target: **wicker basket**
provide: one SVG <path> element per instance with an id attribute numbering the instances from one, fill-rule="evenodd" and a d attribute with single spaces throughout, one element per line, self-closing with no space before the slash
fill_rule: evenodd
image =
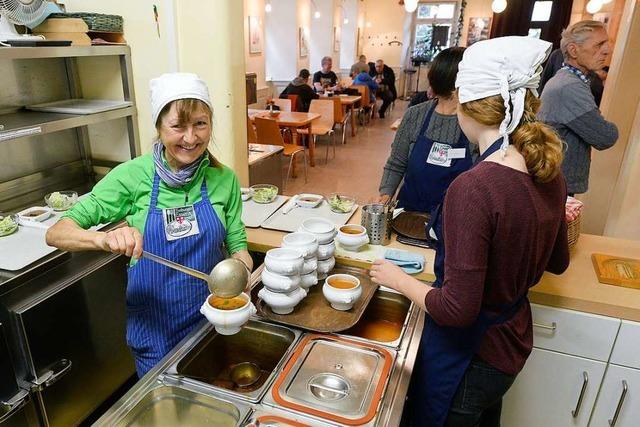
<path id="1" fill-rule="evenodd" d="M 52 14 L 48 17 L 55 18 L 82 18 L 88 26 L 90 31 L 95 32 L 110 32 L 123 33 L 123 17 L 118 15 L 112 15 L 93 13 L 77 12 L 75 13 L 60 13 Z"/>
<path id="2" fill-rule="evenodd" d="M 580 234 L 580 230 L 581 214 L 577 214 L 579 215 L 573 220 L 567 223 L 568 227 L 568 244 L 569 250 L 572 250 L 575 246 L 579 238 Z"/>

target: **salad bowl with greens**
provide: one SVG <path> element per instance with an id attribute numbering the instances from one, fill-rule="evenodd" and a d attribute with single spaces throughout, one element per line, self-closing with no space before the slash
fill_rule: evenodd
<path id="1" fill-rule="evenodd" d="M 4 216 L 0 213 L 0 237 L 6 236 L 14 233 L 18 228 L 18 223 L 15 217 L 11 215 Z"/>
<path id="2" fill-rule="evenodd" d="M 332 211 L 338 213 L 347 213 L 351 212 L 354 206 L 356 201 L 354 197 L 346 195 L 335 193 L 331 193 L 327 199 L 327 201 Z"/>
<path id="3" fill-rule="evenodd" d="M 249 187 L 253 192 L 252 198 L 254 202 L 264 204 L 273 202 L 278 194 L 278 187 L 274 185 L 268 184 L 259 184 Z"/>
<path id="4" fill-rule="evenodd" d="M 44 199 L 48 206 L 55 211 L 64 211 L 70 208 L 77 202 L 78 198 L 77 192 L 73 191 L 62 191 L 58 192 L 54 192 L 46 195 Z"/>

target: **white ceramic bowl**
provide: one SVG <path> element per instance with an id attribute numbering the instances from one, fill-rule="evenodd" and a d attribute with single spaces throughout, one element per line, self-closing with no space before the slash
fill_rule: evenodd
<path id="1" fill-rule="evenodd" d="M 301 270 L 301 274 L 304 275 L 309 274 L 317 270 L 318 266 L 318 259 L 315 257 L 311 258 L 309 258 L 304 260 L 304 262 L 303 266 Z"/>
<path id="2" fill-rule="evenodd" d="M 253 190 L 250 188 L 241 188 L 241 197 L 242 201 L 247 201 L 251 198 L 253 194 Z"/>
<path id="3" fill-rule="evenodd" d="M 302 253 L 298 250 L 289 248 L 277 248 L 267 251 L 264 262 L 268 270 L 273 273 L 287 276 L 291 276 L 300 274 L 303 266 L 304 260 Z"/>
<path id="4" fill-rule="evenodd" d="M 296 232 L 288 234 L 283 237 L 282 245 L 283 247 L 295 249 L 301 252 L 304 258 L 310 258 L 315 257 L 318 249 L 318 243 L 315 235 L 305 232 Z"/>
<path id="5" fill-rule="evenodd" d="M 334 267 L 335 265 L 335 257 L 331 257 L 325 260 L 318 261 L 317 271 L 321 274 L 326 274 L 330 272 Z"/>
<path id="6" fill-rule="evenodd" d="M 316 285 L 318 282 L 318 278 L 317 273 L 318 272 L 314 271 L 312 273 L 306 274 L 301 276 L 301 282 L 300 286 L 305 289 L 307 289 L 311 287 Z"/>
<path id="7" fill-rule="evenodd" d="M 261 276 L 262 282 L 264 286 L 275 292 L 290 292 L 299 287 L 301 280 L 300 275 L 286 276 L 277 274 L 272 272 L 265 268 L 262 272 Z"/>
<path id="8" fill-rule="evenodd" d="M 356 251 L 365 245 L 369 243 L 369 239 L 366 228 L 361 225 L 353 224 L 349 224 L 342 226 L 338 229 L 337 240 L 343 248 L 349 251 Z"/>
<path id="9" fill-rule="evenodd" d="M 296 204 L 301 207 L 306 208 L 314 208 L 320 204 L 324 199 L 322 195 L 306 193 L 302 193 L 297 196 L 296 200 Z"/>
<path id="10" fill-rule="evenodd" d="M 327 273 L 323 273 L 317 272 L 319 282 L 321 280 L 325 280 L 328 276 L 328 274 Z"/>
<path id="11" fill-rule="evenodd" d="M 332 241 L 337 233 L 334 223 L 326 219 L 319 217 L 314 217 L 303 221 L 299 231 L 307 232 L 315 235 L 319 244 L 327 244 Z"/>
<path id="12" fill-rule="evenodd" d="M 283 315 L 291 313 L 297 304 L 306 297 L 307 293 L 305 289 L 298 288 L 288 293 L 282 293 L 274 292 L 266 288 L 262 288 L 258 293 L 258 297 L 262 299 L 271 309 L 274 313 Z"/>
<path id="13" fill-rule="evenodd" d="M 347 274 L 335 274 L 327 277 L 323 286 L 323 294 L 335 310 L 345 311 L 351 309 L 353 305 L 362 295 L 362 288 L 359 280 L 357 277 Z M 341 280 L 347 280 L 355 284 L 354 288 L 343 289 L 331 286 L 331 282 L 336 279 Z"/>
<path id="14" fill-rule="evenodd" d="M 247 322 L 252 315 L 256 314 L 256 309 L 247 294 L 243 293 L 238 296 L 245 300 L 245 305 L 237 309 L 231 310 L 226 310 L 218 309 L 209 304 L 209 300 L 213 295 L 209 296 L 201 307 L 200 311 L 215 328 L 216 332 L 225 335 L 232 335 L 240 331 L 241 327 Z"/>
<path id="15" fill-rule="evenodd" d="M 319 245 L 317 253 L 317 256 L 319 260 L 325 260 L 329 258 L 334 256 L 336 247 L 334 241 L 331 241 L 330 243 L 322 245 Z"/>

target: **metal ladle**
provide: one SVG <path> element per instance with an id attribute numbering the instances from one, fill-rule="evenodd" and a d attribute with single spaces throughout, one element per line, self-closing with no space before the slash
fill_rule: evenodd
<path id="1" fill-rule="evenodd" d="M 249 271 L 243 262 L 234 258 L 228 258 L 218 263 L 213 269 L 209 275 L 148 252 L 143 251 L 142 256 L 146 258 L 205 281 L 211 293 L 221 297 L 230 298 L 234 297 L 243 292 L 247 285 L 249 280 Z"/>

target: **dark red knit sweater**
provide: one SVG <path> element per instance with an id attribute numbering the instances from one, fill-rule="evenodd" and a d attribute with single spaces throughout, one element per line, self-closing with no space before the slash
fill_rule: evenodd
<path id="1" fill-rule="evenodd" d="M 547 184 L 537 183 L 527 174 L 493 162 L 482 162 L 456 179 L 447 190 L 444 205 L 445 275 L 443 288 L 430 291 L 425 298 L 426 309 L 437 323 L 445 326 L 466 327 L 475 321 L 481 308 L 491 314 L 497 314 L 496 307 L 512 304 L 525 290 L 537 284 L 545 270 L 559 275 L 568 267 L 569 259 L 565 216 L 566 187 L 562 175 Z M 477 354 L 481 359 L 507 374 L 515 375 L 521 370 L 532 348 L 532 323 L 530 307 L 528 302 L 506 323 L 492 327 L 487 332 Z"/>

